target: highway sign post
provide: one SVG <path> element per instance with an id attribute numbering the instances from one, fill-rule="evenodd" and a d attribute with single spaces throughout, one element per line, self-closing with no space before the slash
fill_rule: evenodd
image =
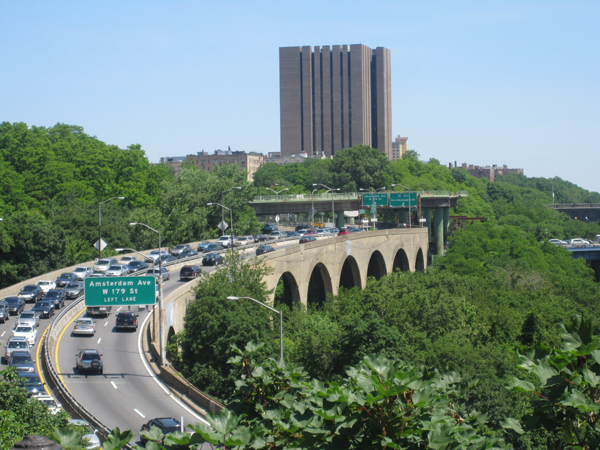
<path id="1" fill-rule="evenodd" d="M 156 281 L 154 276 L 140 276 L 138 277 L 120 277 L 88 278 L 84 279 L 85 285 L 84 301 L 86 306 L 154 305 L 156 298 Z"/>
<path id="2" fill-rule="evenodd" d="M 370 207 L 374 205 L 377 206 L 388 206 L 388 193 L 369 193 L 365 194 L 362 194 L 362 207 Z"/>
<path id="3" fill-rule="evenodd" d="M 417 192 L 404 192 L 402 193 L 390 193 L 390 207 L 409 208 L 409 204 L 411 209 L 417 207 Z"/>

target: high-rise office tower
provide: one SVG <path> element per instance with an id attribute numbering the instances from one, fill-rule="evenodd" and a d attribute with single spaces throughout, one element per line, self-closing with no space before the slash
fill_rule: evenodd
<path id="1" fill-rule="evenodd" d="M 283 47 L 279 48 L 280 77 L 281 156 L 305 152 L 310 156 L 323 155 L 330 157 L 341 150 L 361 143 L 378 149 L 391 159 L 391 87 L 390 50 L 382 47 L 372 49 L 360 44 L 316 47 Z"/>

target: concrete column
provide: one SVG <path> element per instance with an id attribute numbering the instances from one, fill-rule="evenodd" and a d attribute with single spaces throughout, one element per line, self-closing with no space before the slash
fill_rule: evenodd
<path id="1" fill-rule="evenodd" d="M 450 209 L 449 207 L 445 207 L 444 209 L 443 207 L 443 219 L 444 239 L 444 243 L 448 240 L 449 232 L 449 223 Z"/>
<path id="2" fill-rule="evenodd" d="M 409 218 L 408 209 L 399 209 L 399 223 L 406 223 L 408 227 L 408 224 Z"/>
<path id="3" fill-rule="evenodd" d="M 338 211 L 333 214 L 336 214 L 337 216 L 335 219 L 335 227 L 340 228 L 345 226 L 344 219 L 344 211 Z"/>
<path id="4" fill-rule="evenodd" d="M 438 207 L 434 209 L 435 247 L 435 254 L 439 256 L 443 256 L 444 241 L 443 212 L 444 208 Z"/>
<path id="5" fill-rule="evenodd" d="M 422 208 L 421 212 L 422 214 L 422 218 L 425 219 L 423 226 L 426 226 L 428 229 L 428 244 L 431 240 L 431 208 Z"/>

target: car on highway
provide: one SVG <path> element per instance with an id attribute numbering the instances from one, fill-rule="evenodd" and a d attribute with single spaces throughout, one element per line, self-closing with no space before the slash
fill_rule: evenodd
<path id="1" fill-rule="evenodd" d="M 127 266 L 130 272 L 131 273 L 147 269 L 149 266 L 147 262 L 137 260 L 135 261 L 131 261 L 131 262 L 127 264 Z"/>
<path id="2" fill-rule="evenodd" d="M 284 231 L 280 231 L 274 230 L 276 231 L 272 231 L 268 236 L 267 234 L 267 240 L 275 240 L 285 238 L 286 232 Z"/>
<path id="3" fill-rule="evenodd" d="M 285 237 L 289 238 L 292 237 L 298 237 L 302 235 L 298 232 L 294 231 L 288 231 L 286 232 L 285 233 Z"/>
<path id="4" fill-rule="evenodd" d="M 29 373 L 25 372 L 23 373 L 19 373 L 18 376 L 25 380 L 25 387 L 28 393 L 28 396 L 40 395 L 41 394 L 46 394 L 45 387 L 44 389 L 44 384 L 41 380 L 38 374 L 34 373 Z"/>
<path id="5" fill-rule="evenodd" d="M 257 256 L 258 256 L 271 252 L 275 251 L 275 250 L 272 246 L 263 244 L 257 247 L 255 252 Z"/>
<path id="6" fill-rule="evenodd" d="M 225 249 L 224 247 L 217 243 L 211 243 L 211 244 L 205 247 L 203 247 L 202 252 L 204 253 L 208 253 L 212 252 L 221 251 Z"/>
<path id="7" fill-rule="evenodd" d="M 44 318 L 49 318 L 55 314 L 55 306 L 53 302 L 46 300 L 38 301 L 31 310 L 32 311 L 38 314 L 39 317 Z"/>
<path id="8" fill-rule="evenodd" d="M 116 259 L 114 258 L 103 258 L 105 259 L 101 259 L 97 260 L 93 267 L 93 271 L 96 273 L 105 273 L 108 268 L 109 267 L 114 264 L 118 263 Z"/>
<path id="9" fill-rule="evenodd" d="M 73 335 L 87 335 L 94 336 L 95 332 L 95 321 L 91 318 L 83 317 L 76 320 L 72 332 Z"/>
<path id="10" fill-rule="evenodd" d="M 178 256 L 182 251 L 186 250 L 190 250 L 192 249 L 190 245 L 191 244 L 178 244 L 172 249 L 171 254 L 174 256 Z"/>
<path id="11" fill-rule="evenodd" d="M 302 244 L 316 241 L 317 240 L 315 236 L 311 235 L 307 235 L 309 236 L 302 236 L 299 241 L 299 244 Z"/>
<path id="12" fill-rule="evenodd" d="M 569 245 L 574 246 L 585 246 L 589 245 L 589 242 L 587 240 L 580 238 L 574 238 L 569 241 Z"/>
<path id="13" fill-rule="evenodd" d="M 231 245 L 235 246 L 236 236 L 228 235 L 223 235 L 215 242 L 225 248 L 227 248 L 231 247 Z"/>
<path id="14" fill-rule="evenodd" d="M 110 266 L 109 266 L 106 271 L 105 273 L 107 277 L 116 276 L 124 276 L 128 274 L 129 273 L 129 269 L 127 266 L 118 264 L 114 264 Z"/>
<path id="15" fill-rule="evenodd" d="M 85 278 L 102 278 L 106 276 L 105 273 L 93 273 L 89 275 Z"/>
<path id="16" fill-rule="evenodd" d="M 303 232 L 302 236 L 305 236 L 312 235 L 316 236 L 318 233 L 316 229 L 307 229 Z"/>
<path id="17" fill-rule="evenodd" d="M 112 307 L 108 305 L 103 305 L 101 306 L 88 306 L 86 309 L 86 315 L 91 317 L 92 316 L 101 315 L 107 317 L 111 312 Z"/>
<path id="18" fill-rule="evenodd" d="M 223 256 L 217 253 L 207 253 L 202 260 L 202 265 L 205 266 L 215 266 L 221 264 L 223 264 L 224 260 Z"/>
<path id="19" fill-rule="evenodd" d="M 274 224 L 270 223 L 266 223 L 262 229 L 262 232 L 266 235 L 267 235 L 273 231 L 277 231 L 278 229 L 278 227 Z"/>
<path id="20" fill-rule="evenodd" d="M 350 234 L 350 233 L 347 227 L 341 227 L 338 232 L 338 236 L 346 235 Z"/>
<path id="21" fill-rule="evenodd" d="M 399 223 L 398 226 L 398 228 L 402 228 L 403 229 L 408 228 L 408 225 L 405 223 Z"/>
<path id="22" fill-rule="evenodd" d="M 162 277 L 163 281 L 168 280 L 170 280 L 170 274 L 168 270 L 164 267 L 158 268 L 160 267 L 156 267 L 153 269 L 151 268 L 147 270 L 146 275 L 150 276 L 154 275 L 155 279 L 158 281 L 159 278 Z"/>
<path id="23" fill-rule="evenodd" d="M 308 229 L 309 227 L 305 225 L 298 225 L 295 227 L 295 231 L 298 232 L 302 230 Z"/>
<path id="24" fill-rule="evenodd" d="M 76 267 L 73 271 L 73 273 L 76 277 L 76 279 L 81 281 L 83 280 L 89 275 L 93 273 L 93 269 L 91 267 L 83 266 L 78 266 L 80 267 Z"/>
<path id="25" fill-rule="evenodd" d="M 169 262 L 174 261 L 177 259 L 175 256 L 167 254 L 168 255 L 161 255 L 160 258 L 161 264 L 165 264 Z M 158 263 L 158 261 L 154 263 L 157 265 Z"/>
<path id="26" fill-rule="evenodd" d="M 558 239 L 551 239 L 547 242 L 557 245 L 567 245 L 569 244 L 565 241 Z"/>
<path id="27" fill-rule="evenodd" d="M 82 438 L 88 443 L 85 450 L 91 450 L 96 449 L 101 447 L 100 439 L 97 435 L 98 430 L 93 429 L 88 422 L 81 419 L 69 419 L 68 422 L 70 424 L 78 427 L 83 434 Z"/>
<path id="28" fill-rule="evenodd" d="M 17 315 L 19 314 L 24 310 L 25 306 L 25 302 L 22 298 L 14 297 L 7 297 L 2 300 L 6 303 L 8 308 L 9 314 L 13 315 Z"/>
<path id="29" fill-rule="evenodd" d="M 177 255 L 177 259 L 181 259 L 193 257 L 197 257 L 198 253 L 197 251 L 190 249 L 188 249 L 181 252 Z"/>
<path id="30" fill-rule="evenodd" d="M 10 360 L 11 361 L 7 363 L 9 368 L 15 368 L 16 372 L 25 373 L 35 373 L 35 361 L 31 357 L 29 350 L 26 350 L 17 350 L 12 352 Z"/>
<path id="31" fill-rule="evenodd" d="M 34 327 L 38 327 L 39 325 L 38 315 L 33 311 L 23 311 L 18 317 L 15 326 L 20 325 L 30 325 Z"/>
<path id="32" fill-rule="evenodd" d="M 151 420 L 145 424 L 141 428 L 140 433 L 150 431 L 153 426 L 159 428 L 163 435 L 170 433 L 181 431 L 181 423 L 177 419 L 173 418 L 156 418 Z M 140 435 L 141 443 L 145 445 L 148 441 L 141 433 Z"/>
<path id="33" fill-rule="evenodd" d="M 363 230 L 359 228 L 353 227 L 349 227 L 348 230 L 351 233 L 356 233 L 363 232 Z"/>
<path id="34" fill-rule="evenodd" d="M 29 325 L 21 325 L 12 330 L 13 337 L 22 337 L 26 339 L 30 346 L 34 346 L 37 336 L 37 330 L 33 326 Z"/>
<path id="35" fill-rule="evenodd" d="M 254 240 L 255 243 L 266 242 L 267 238 L 264 234 L 258 234 L 253 236 Z"/>
<path id="36" fill-rule="evenodd" d="M 65 297 L 68 299 L 74 299 L 80 297 L 84 292 L 84 283 L 79 281 L 75 282 L 73 282 L 66 285 L 64 289 Z"/>
<path id="37" fill-rule="evenodd" d="M 51 289 L 55 289 L 56 285 L 54 281 L 46 280 L 39 280 L 37 284 L 44 293 L 44 294 L 48 292 Z"/>
<path id="38" fill-rule="evenodd" d="M 78 373 L 81 373 L 85 371 L 91 372 L 95 372 L 99 374 L 103 374 L 103 365 L 102 356 L 97 350 L 93 349 L 87 349 L 79 351 L 76 355 L 76 368 Z"/>
<path id="39" fill-rule="evenodd" d="M 123 256 L 119 259 L 118 264 L 127 265 L 133 261 L 137 261 L 137 258 L 134 256 Z"/>
<path id="40" fill-rule="evenodd" d="M 180 276 L 180 280 L 185 280 L 194 279 L 201 275 L 202 271 L 200 267 L 196 265 L 185 265 L 180 269 L 179 276 Z"/>
<path id="41" fill-rule="evenodd" d="M 5 350 L 4 356 L 5 364 L 9 364 L 13 353 L 21 350 L 29 351 L 30 345 L 26 338 L 20 336 L 16 337 L 12 336 L 14 337 L 10 337 L 4 346 Z"/>
<path id="42" fill-rule="evenodd" d="M 210 242 L 211 241 L 203 241 L 199 243 L 197 247 L 197 251 L 200 252 L 204 251 L 204 248 L 214 243 Z"/>
<path id="43" fill-rule="evenodd" d="M 145 258 L 145 262 L 149 263 L 158 262 L 158 260 L 159 256 L 164 255 L 168 255 L 168 252 L 164 250 L 153 250 L 148 254 L 147 254 Z"/>
<path id="44" fill-rule="evenodd" d="M 241 236 L 235 239 L 234 246 L 237 247 L 241 247 L 249 245 L 254 244 L 254 240 L 253 236 Z"/>
<path id="45" fill-rule="evenodd" d="M 138 320 L 137 322 L 138 315 L 134 313 L 130 312 L 120 312 L 116 315 L 115 322 L 115 330 L 130 329 L 137 330 L 138 326 Z"/>
<path id="46" fill-rule="evenodd" d="M 21 291 L 18 295 L 18 297 L 23 299 L 27 303 L 34 303 L 42 299 L 43 295 L 43 291 L 39 286 L 35 285 L 26 285 Z"/>
<path id="47" fill-rule="evenodd" d="M 54 398 L 49 395 L 36 395 L 31 397 L 34 398 L 47 406 L 50 412 L 54 415 L 58 414 L 62 409 L 62 405 L 55 400 Z"/>
<path id="48" fill-rule="evenodd" d="M 77 281 L 77 276 L 73 273 L 62 273 L 56 280 L 56 287 L 59 288 L 63 288 L 68 284 L 74 281 Z"/>
<path id="49" fill-rule="evenodd" d="M 7 303 L 3 301 L 0 301 L 0 318 L 3 324 L 4 323 L 10 318 L 10 312 L 9 312 Z"/>
<path id="50" fill-rule="evenodd" d="M 55 307 L 55 309 L 59 309 L 63 307 L 65 302 L 66 294 L 63 289 L 50 289 L 45 295 L 42 300 L 45 301 L 49 301 L 53 303 Z"/>

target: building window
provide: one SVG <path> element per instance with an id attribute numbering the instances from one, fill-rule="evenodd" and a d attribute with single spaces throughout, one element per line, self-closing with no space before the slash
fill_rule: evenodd
<path id="1" fill-rule="evenodd" d="M 222 165 L 224 161 L 222 158 L 221 161 L 221 165 Z"/>
<path id="2" fill-rule="evenodd" d="M 215 165 L 218 164 L 218 159 L 214 159 L 214 163 Z"/>
<path id="3" fill-rule="evenodd" d="M 205 161 L 203 158 L 201 161 L 202 166 L 203 165 L 205 165 Z"/>
<path id="4" fill-rule="evenodd" d="M 236 163 L 236 158 L 233 158 L 232 161 L 234 163 Z"/>
<path id="5" fill-rule="evenodd" d="M 245 159 L 242 159 L 242 164 L 245 164 Z"/>

